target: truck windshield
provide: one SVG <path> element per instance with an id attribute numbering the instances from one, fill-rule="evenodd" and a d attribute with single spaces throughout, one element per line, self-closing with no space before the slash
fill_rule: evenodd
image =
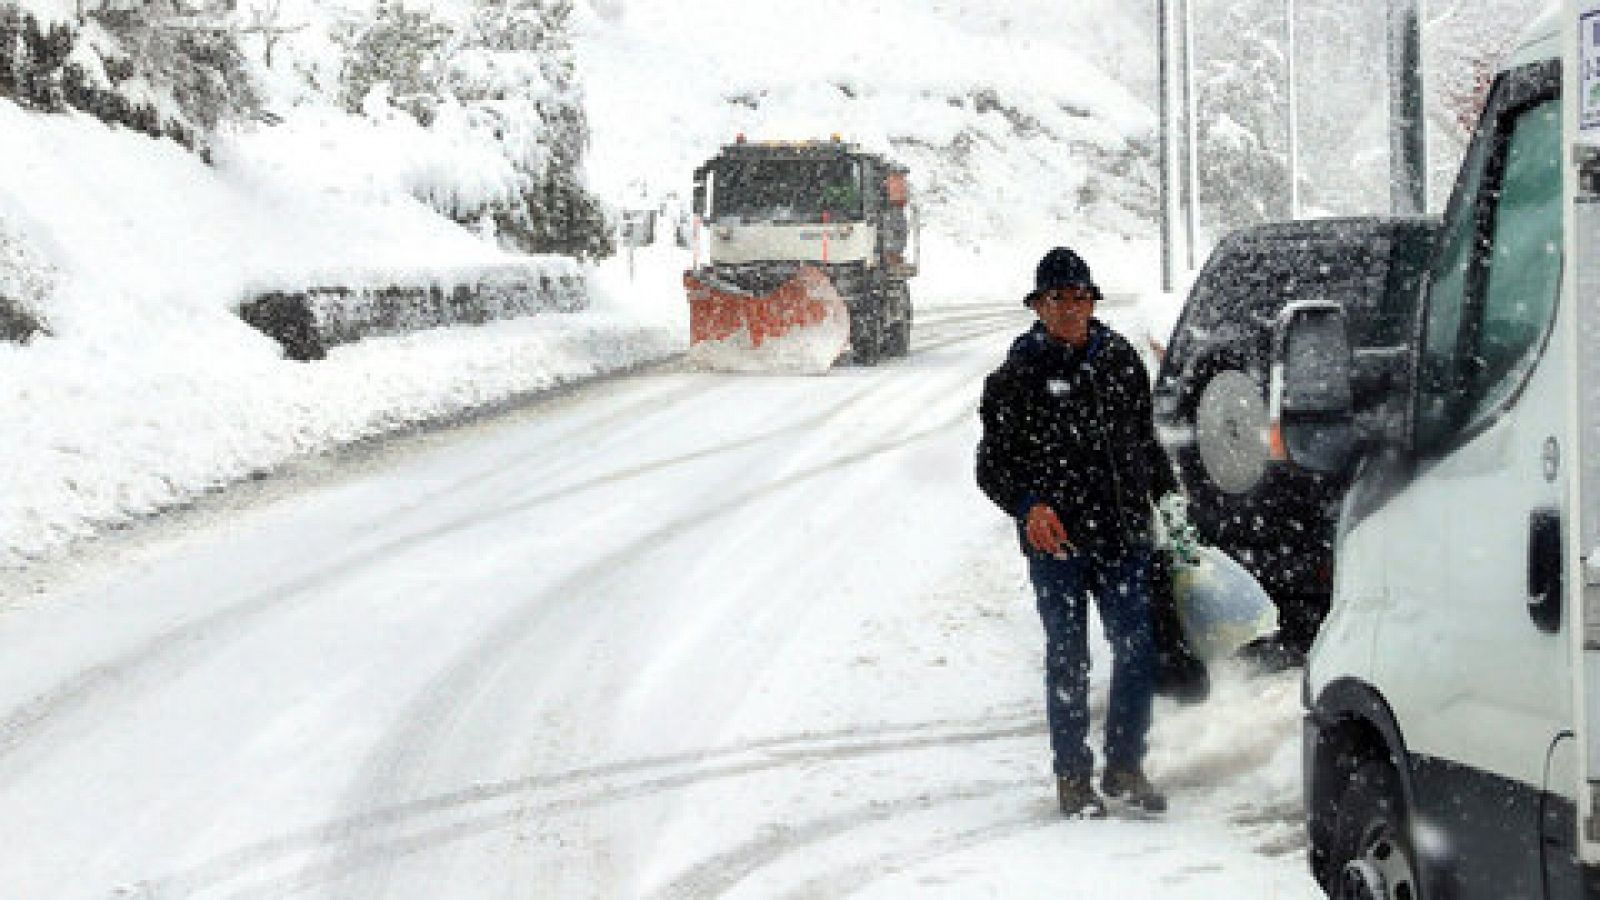
<path id="1" fill-rule="evenodd" d="M 826 211 L 831 221 L 849 221 L 862 219 L 862 196 L 858 163 L 851 160 L 790 160 L 737 160 L 720 163 L 715 172 L 712 215 L 714 220 L 766 221 L 796 223 L 818 223 Z"/>

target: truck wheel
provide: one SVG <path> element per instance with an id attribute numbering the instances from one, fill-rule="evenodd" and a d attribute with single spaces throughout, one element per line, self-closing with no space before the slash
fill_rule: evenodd
<path id="1" fill-rule="evenodd" d="M 851 347 L 854 360 L 858 365 L 874 366 L 880 361 L 884 347 L 884 330 L 882 320 L 876 317 L 862 317 L 851 322 Z"/>
<path id="2" fill-rule="evenodd" d="M 885 353 L 892 357 L 902 358 L 909 355 L 912 320 L 912 313 L 908 286 L 900 284 L 893 289 L 896 302 L 894 306 L 894 317 L 887 329 Z"/>
<path id="3" fill-rule="evenodd" d="M 889 357 L 906 357 L 909 353 L 911 323 L 905 319 L 891 324 L 888 328 L 885 352 Z"/>
<path id="4" fill-rule="evenodd" d="M 1339 800 L 1332 842 L 1330 896 L 1335 900 L 1418 900 L 1419 881 L 1407 831 L 1399 780 L 1392 766 L 1380 759 L 1361 764 L 1350 778 Z"/>

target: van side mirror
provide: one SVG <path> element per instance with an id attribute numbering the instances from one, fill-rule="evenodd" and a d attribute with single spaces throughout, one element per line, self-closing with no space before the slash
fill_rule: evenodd
<path id="1" fill-rule="evenodd" d="M 1344 310 L 1340 305 L 1320 300 L 1287 305 L 1274 326 L 1270 410 L 1273 454 L 1309 471 L 1333 474 L 1344 470 L 1353 458 L 1357 444 L 1354 411 L 1353 359 Z"/>

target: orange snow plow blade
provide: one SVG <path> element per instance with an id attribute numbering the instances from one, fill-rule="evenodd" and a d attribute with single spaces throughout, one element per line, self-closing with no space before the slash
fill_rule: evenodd
<path id="1" fill-rule="evenodd" d="M 755 295 L 696 271 L 685 272 L 684 283 L 689 297 L 691 338 L 689 359 L 700 367 L 728 371 L 826 371 L 842 355 L 849 340 L 849 314 L 841 297 L 828 277 L 816 267 L 801 266 L 794 276 L 767 295 Z"/>

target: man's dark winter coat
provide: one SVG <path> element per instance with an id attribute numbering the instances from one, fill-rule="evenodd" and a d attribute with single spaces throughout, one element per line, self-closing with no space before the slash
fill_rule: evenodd
<path id="1" fill-rule="evenodd" d="M 983 433 L 977 456 L 978 485 L 1004 512 L 1018 519 L 1024 553 L 1031 552 L 1021 526 L 1034 502 L 1044 502 L 1056 511 L 1072 544 L 1082 551 L 1113 554 L 1133 543 L 1151 540 L 1151 503 L 1178 488 L 1171 464 L 1155 437 L 1147 373 L 1131 343 L 1096 319 L 1091 321 L 1087 346 L 1080 350 L 1049 336 L 1041 322 L 1014 341 L 1006 361 L 986 379 L 980 410 Z"/>

